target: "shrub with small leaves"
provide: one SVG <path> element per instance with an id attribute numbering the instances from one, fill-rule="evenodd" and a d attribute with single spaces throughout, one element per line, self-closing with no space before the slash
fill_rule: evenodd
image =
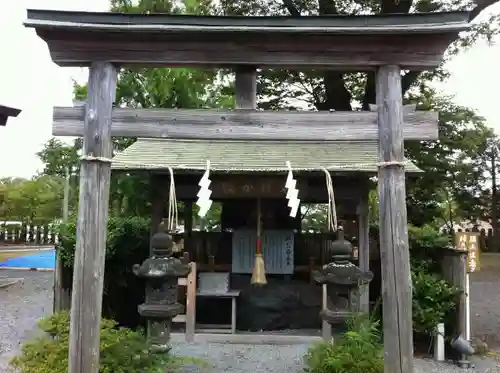
<path id="1" fill-rule="evenodd" d="M 358 316 L 351 319 L 347 322 L 348 331 L 335 341 L 319 343 L 310 348 L 304 360 L 306 367 L 304 371 L 310 373 L 381 373 L 384 371 L 383 352 L 383 347 L 379 330 L 379 324 L 365 316 Z"/>
<path id="2" fill-rule="evenodd" d="M 100 354 L 100 373 L 108 373 L 165 372 L 165 368 L 173 360 L 168 353 L 154 353 L 150 351 L 150 347 L 144 335 L 127 328 L 119 328 L 113 320 L 103 319 L 101 323 Z M 69 314 L 65 311 L 40 320 L 39 326 L 46 334 L 24 344 L 20 355 L 14 358 L 11 362 L 12 367 L 20 373 L 66 373 L 68 364 L 69 336 Z"/>
<path id="3" fill-rule="evenodd" d="M 413 299 L 412 297 L 413 320 L 413 329 L 416 334 L 432 336 L 438 323 L 446 323 L 448 317 L 453 314 L 457 304 L 457 301 L 460 291 L 449 283 L 436 274 L 430 273 L 426 268 L 425 264 L 421 263 L 419 267 L 412 269 Z"/>

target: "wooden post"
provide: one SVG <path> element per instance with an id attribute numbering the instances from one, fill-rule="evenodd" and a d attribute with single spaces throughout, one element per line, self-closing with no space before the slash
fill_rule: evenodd
<path id="1" fill-rule="evenodd" d="M 363 188 L 358 207 L 358 245 L 359 247 L 358 252 L 359 266 L 362 271 L 370 271 L 370 261 L 369 238 L 369 222 L 368 199 L 368 195 L 369 191 L 367 189 Z M 360 293 L 360 308 L 361 312 L 369 313 L 369 284 L 361 286 Z"/>
<path id="2" fill-rule="evenodd" d="M 190 253 L 192 259 L 194 256 L 194 249 L 191 241 L 193 225 L 193 200 L 185 200 L 184 203 L 184 251 Z M 198 260 L 198 258 L 194 258 L 194 260 Z"/>
<path id="3" fill-rule="evenodd" d="M 54 294 L 53 311 L 57 312 L 71 308 L 71 295 L 68 288 L 69 284 L 65 282 L 64 269 L 62 263 L 60 254 L 57 249 L 56 254 L 56 259 L 54 275 Z M 68 167 L 65 168 L 65 180 L 63 200 L 62 219 L 63 223 L 67 223 L 69 214 L 69 203 L 70 181 L 70 171 Z"/>
<path id="4" fill-rule="evenodd" d="M 399 66 L 390 65 L 380 67 L 377 73 L 376 93 L 378 110 L 379 142 L 379 161 L 384 162 L 395 162 L 391 165 L 387 164 L 379 166 L 378 177 L 378 183 L 380 207 L 380 246 L 382 281 L 384 356 L 386 373 L 411 373 L 413 369 L 412 303 L 412 299 L 407 222 L 404 158 L 404 149 L 402 125 L 403 119 L 403 110 L 401 82 L 401 71 Z"/>
<path id="5" fill-rule="evenodd" d="M 455 335 L 460 335 L 466 340 L 469 321 L 467 311 L 467 298 L 468 294 L 467 283 L 467 262 L 470 246 L 470 236 L 474 234 L 463 232 L 458 232 L 454 234 L 454 247 L 448 249 L 444 257 L 443 264 L 443 277 L 459 289 L 461 292 L 458 305 L 456 312 L 456 322 L 451 333 Z M 462 360 L 466 360 L 466 358 L 462 356 Z M 476 236 L 477 241 L 478 236 Z"/>
<path id="6" fill-rule="evenodd" d="M 112 149 L 111 134 L 111 118 L 117 80 L 117 70 L 110 62 L 92 62 L 89 71 L 87 109 L 85 119 L 85 130 L 80 180 L 79 203 L 72 297 L 69 349 L 69 373 L 99 373 L 99 353 L 101 317 L 107 228 Z"/>
<path id="7" fill-rule="evenodd" d="M 64 188 L 63 205 L 63 209 L 62 216 L 63 222 L 67 222 L 69 215 L 69 203 L 70 183 L 70 176 L 71 176 L 70 172 L 69 167 L 65 167 L 65 184 Z"/>
<path id="8" fill-rule="evenodd" d="M 195 337 L 196 327 L 196 302 L 197 280 L 197 269 L 196 262 L 190 262 L 191 270 L 187 278 L 186 310 L 185 336 L 187 342 L 193 342 Z"/>
<path id="9" fill-rule="evenodd" d="M 332 339 L 332 327 L 330 323 L 323 319 L 322 322 L 322 338 L 326 341 L 331 341 Z M 322 309 L 323 311 L 328 309 L 328 291 L 327 284 L 323 284 L 322 287 Z"/>
<path id="10" fill-rule="evenodd" d="M 162 175 L 157 175 L 153 174 L 150 178 L 151 187 L 151 203 L 152 207 L 151 218 L 150 241 L 150 254 L 152 254 L 151 239 L 154 234 L 158 233 L 159 226 L 162 222 L 168 200 L 169 188 L 169 184 L 166 177 Z"/>
<path id="11" fill-rule="evenodd" d="M 255 68 L 251 67 L 242 66 L 237 68 L 235 84 L 236 94 L 235 100 L 237 109 L 256 109 L 257 105 L 256 104 L 256 87 L 257 81 L 256 76 L 256 72 Z"/>

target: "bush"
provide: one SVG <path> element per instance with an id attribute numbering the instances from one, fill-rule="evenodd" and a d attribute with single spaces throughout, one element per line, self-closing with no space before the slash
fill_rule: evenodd
<path id="1" fill-rule="evenodd" d="M 108 222 L 106 249 L 106 256 L 107 264 L 116 265 L 128 263 L 132 260 L 144 260 L 147 256 L 149 252 L 150 219 L 139 217 L 109 217 Z M 73 267 L 76 241 L 76 219 L 60 226 L 60 231 L 61 239 L 58 247 L 63 264 L 68 267 Z M 124 270 L 130 272 L 131 268 L 124 268 Z"/>
<path id="2" fill-rule="evenodd" d="M 442 271 L 441 266 L 444 255 L 451 242 L 451 237 L 438 231 L 431 226 L 425 225 L 427 226 L 420 227 L 408 226 L 410 253 L 412 261 L 412 267 L 421 265 L 419 262 L 426 262 L 426 270 L 433 272 L 431 273 L 441 274 Z"/>
<path id="3" fill-rule="evenodd" d="M 437 324 L 442 322 L 450 326 L 453 322 L 454 311 L 456 308 L 460 291 L 438 275 L 430 272 L 425 262 L 421 262 L 417 267 L 412 269 L 413 299 L 412 298 L 413 320 L 413 328 L 416 339 L 422 336 L 433 336 Z"/>
<path id="4" fill-rule="evenodd" d="M 364 316 L 359 316 L 348 320 L 347 325 L 348 331 L 334 342 L 321 342 L 310 348 L 305 358 L 306 367 L 304 372 L 315 373 L 381 373 L 384 371 L 383 348 L 377 322 Z"/>
<path id="5" fill-rule="evenodd" d="M 119 325 L 134 328 L 141 325 L 142 321 L 137 311 L 137 306 L 144 301 L 145 293 L 145 285 L 143 280 L 136 277 L 132 271 L 132 265 L 141 264 L 149 255 L 150 220 L 140 217 L 124 218 L 111 216 L 108 220 L 108 233 L 107 237 L 103 305 L 103 316 L 117 321 Z M 61 256 L 65 268 L 66 288 L 71 289 L 71 282 L 76 240 L 76 222 L 74 220 L 60 227 L 61 239 L 57 249 Z"/>
<path id="6" fill-rule="evenodd" d="M 118 328 L 115 322 L 107 319 L 103 319 L 101 325 L 100 356 L 100 373 L 108 373 L 164 372 L 166 367 L 172 360 L 168 353 L 153 353 L 149 351 L 150 346 L 142 334 L 126 328 Z M 67 373 L 69 342 L 69 314 L 65 311 L 41 320 L 38 325 L 46 334 L 23 345 L 21 355 L 14 358 L 11 362 L 12 367 L 21 373 Z"/>

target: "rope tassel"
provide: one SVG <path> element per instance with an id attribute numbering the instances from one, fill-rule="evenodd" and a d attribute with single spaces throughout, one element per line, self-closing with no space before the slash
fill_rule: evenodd
<path id="1" fill-rule="evenodd" d="M 326 184 L 328 199 L 327 217 L 328 227 L 329 230 L 336 231 L 338 227 L 338 222 L 337 218 L 335 198 L 332 179 L 331 175 L 327 169 L 323 168 L 326 178 Z"/>
<path id="2" fill-rule="evenodd" d="M 256 248 L 256 252 L 254 266 L 252 273 L 251 284 L 254 285 L 266 285 L 267 283 L 265 269 L 265 264 L 262 252 L 261 226 L 261 202 L 259 198 L 257 201 L 257 231 Z"/>
<path id="3" fill-rule="evenodd" d="M 176 195 L 174 175 L 173 169 L 169 166 L 168 168 L 170 176 L 169 201 L 167 220 L 167 228 L 169 232 L 173 232 L 177 230 L 178 224 L 178 209 Z"/>

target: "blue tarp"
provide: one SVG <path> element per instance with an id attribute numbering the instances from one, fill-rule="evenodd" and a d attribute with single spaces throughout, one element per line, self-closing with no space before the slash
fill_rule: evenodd
<path id="1" fill-rule="evenodd" d="M 0 263 L 0 267 L 22 267 L 27 268 L 50 269 L 54 269 L 56 260 L 55 250 L 51 250 L 49 251 L 40 251 L 39 253 L 26 255 L 8 259 Z"/>

